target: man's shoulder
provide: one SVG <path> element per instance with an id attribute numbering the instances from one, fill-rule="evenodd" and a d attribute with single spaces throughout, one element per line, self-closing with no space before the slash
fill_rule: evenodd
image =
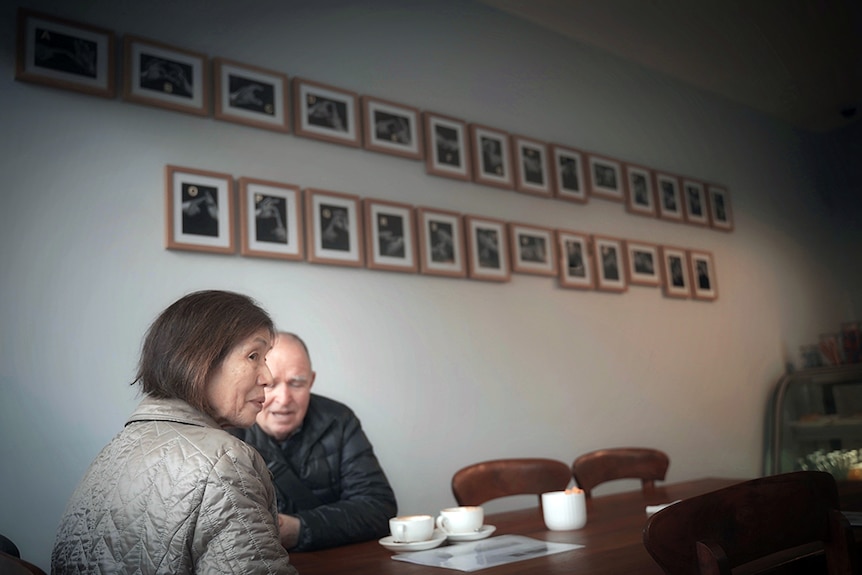
<path id="1" fill-rule="evenodd" d="M 324 418 L 331 417 L 341 418 L 342 417 L 355 417 L 353 410 L 348 406 L 341 402 L 328 397 L 316 394 L 312 394 L 309 412 L 313 412 Z"/>

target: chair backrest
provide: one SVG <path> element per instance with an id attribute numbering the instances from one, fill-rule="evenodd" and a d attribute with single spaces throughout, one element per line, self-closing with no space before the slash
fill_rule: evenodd
<path id="1" fill-rule="evenodd" d="M 793 560 L 809 560 L 813 552 L 825 551 L 828 573 L 832 575 L 859 573 L 852 529 L 840 511 L 836 482 L 830 474 L 818 471 L 801 471 L 759 478 L 675 503 L 651 516 L 643 532 L 644 545 L 649 553 L 668 575 L 728 575 L 740 565 L 757 566 L 758 570 L 788 566 Z"/>
<path id="2" fill-rule="evenodd" d="M 653 489 L 655 480 L 664 480 L 669 466 L 669 458 L 666 453 L 656 449 L 635 447 L 625 447 L 596 450 L 582 455 L 575 459 L 571 468 L 571 472 L 578 487 L 584 490 L 586 497 L 591 497 L 593 489 L 599 484 L 618 479 L 640 479 L 644 490 Z"/>
<path id="3" fill-rule="evenodd" d="M 44 571 L 37 566 L 6 552 L 0 551 L 0 572 L 4 575 L 47 575 Z"/>
<path id="4" fill-rule="evenodd" d="M 488 501 L 506 496 L 532 494 L 539 496 L 544 492 L 563 490 L 567 488 L 571 479 L 571 473 L 568 465 L 561 461 L 543 458 L 511 458 L 486 461 L 470 465 L 461 469 L 454 474 L 452 480 L 452 492 L 459 505 L 480 505 Z"/>

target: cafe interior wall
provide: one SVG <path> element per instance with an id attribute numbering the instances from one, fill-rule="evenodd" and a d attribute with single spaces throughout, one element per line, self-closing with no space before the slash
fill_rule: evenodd
<path id="1" fill-rule="evenodd" d="M 570 461 L 580 454 L 600 447 L 638 445 L 662 448 L 671 456 L 669 482 L 704 476 L 754 477 L 761 472 L 764 411 L 772 384 L 797 357 L 797 348 L 861 312 L 848 283 L 845 246 L 837 245 L 833 214 L 817 189 L 818 170 L 805 151 L 810 135 L 470 1 L 446 0 L 339 2 L 193 0 L 144 2 L 32 0 L 26 6 L 83 22 L 285 72 L 531 137 L 724 184 L 732 195 L 736 229 L 728 233 L 627 214 L 621 204 L 597 199 L 578 205 L 427 175 L 421 162 L 124 102 L 13 81 L 15 6 L 0 7 L 0 141 L 3 187 L 0 196 L 0 531 L 17 542 L 25 556 L 46 568 L 56 525 L 73 488 L 96 453 L 119 430 L 138 399 L 132 380 L 143 333 L 160 310 L 186 292 L 214 288 L 247 292 L 270 311 L 279 326 L 305 336 L 318 374 L 315 390 L 350 404 L 360 417 L 406 513 L 434 512 L 453 503 L 449 479 L 458 468 L 483 459 L 534 456 Z M 163 169 L 168 163 L 515 221 L 709 251 L 714 254 L 719 296 L 716 302 L 669 299 L 658 288 L 634 287 L 621 294 L 562 289 L 553 278 L 516 274 L 504 284 L 297 262 L 165 250 Z M 633 486 L 623 481 L 604 492 Z M 521 498 L 497 505 L 525 505 Z"/>

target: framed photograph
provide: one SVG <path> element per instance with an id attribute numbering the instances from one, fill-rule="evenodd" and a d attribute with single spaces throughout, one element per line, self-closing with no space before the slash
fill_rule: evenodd
<path id="1" fill-rule="evenodd" d="M 510 280 L 510 272 L 507 248 L 506 223 L 499 220 L 468 215 L 464 217 L 468 265 L 468 276 L 473 279 L 506 282 Z"/>
<path id="2" fill-rule="evenodd" d="M 468 181 L 472 178 L 470 154 L 468 148 L 465 121 L 429 112 L 423 112 L 426 144 L 426 171 L 431 174 Z"/>
<path id="3" fill-rule="evenodd" d="M 280 132 L 288 132 L 290 128 L 288 99 L 288 78 L 285 74 L 216 57 L 213 61 L 214 68 L 215 104 L 214 115 L 217 119 Z"/>
<path id="4" fill-rule="evenodd" d="M 595 285 L 594 276 L 594 268 L 591 262 L 590 241 L 588 235 L 577 232 L 557 229 L 556 234 L 559 253 L 559 270 L 560 286 L 568 288 L 593 289 Z"/>
<path id="5" fill-rule="evenodd" d="M 706 197 L 705 186 L 700 182 L 688 179 L 683 179 L 682 184 L 683 202 L 685 217 L 685 221 L 689 223 L 704 226 L 709 225 L 709 219 L 707 202 Z"/>
<path id="6" fill-rule="evenodd" d="M 477 124 L 470 124 L 469 130 L 472 153 L 473 179 L 476 183 L 510 189 L 514 188 L 514 178 L 511 157 L 511 151 L 510 136 L 505 132 Z"/>
<path id="7" fill-rule="evenodd" d="M 303 242 L 304 236 L 301 202 L 301 193 L 299 187 L 293 185 L 243 177 L 239 179 L 240 201 L 240 253 L 245 256 L 262 257 L 291 260 L 302 260 L 304 256 Z"/>
<path id="8" fill-rule="evenodd" d="M 421 122 L 419 110 L 413 107 L 367 96 L 360 96 L 363 120 L 363 142 L 365 149 L 418 160 L 424 157 Z"/>
<path id="9" fill-rule="evenodd" d="M 686 249 L 666 246 L 661 246 L 660 249 L 662 282 L 664 294 L 669 297 L 680 298 L 688 298 L 690 294 L 689 276 Z"/>
<path id="10" fill-rule="evenodd" d="M 554 231 L 548 228 L 538 226 L 516 223 L 509 223 L 509 233 L 512 268 L 513 272 L 552 276 L 557 274 L 558 266 L 555 250 Z"/>
<path id="11" fill-rule="evenodd" d="M 689 267 L 692 288 L 691 292 L 694 299 L 707 300 L 713 300 L 717 299 L 717 285 L 713 260 L 712 253 L 706 251 L 690 250 L 688 252 L 690 268 Z"/>
<path id="12" fill-rule="evenodd" d="M 123 96 L 126 101 L 144 104 L 207 117 L 210 112 L 209 76 L 206 55 L 135 36 L 125 36 L 124 41 L 124 89 Z"/>
<path id="13" fill-rule="evenodd" d="M 594 154 L 588 154 L 589 194 L 595 197 L 622 202 L 624 197 L 621 162 Z"/>
<path id="14" fill-rule="evenodd" d="M 165 167 L 166 187 L 166 248 L 230 254 L 236 253 L 234 223 L 234 210 L 233 177 L 228 174 L 169 165 Z"/>
<path id="15" fill-rule="evenodd" d="M 655 175 L 658 215 L 662 219 L 680 222 L 684 221 L 683 204 L 680 183 L 679 177 L 665 173 L 656 173 Z"/>
<path id="16" fill-rule="evenodd" d="M 626 258 L 626 274 L 628 283 L 632 285 L 657 286 L 661 285 L 659 250 L 657 245 L 645 242 L 625 240 Z"/>
<path id="17" fill-rule="evenodd" d="M 548 148 L 546 144 L 529 138 L 518 136 L 512 137 L 516 179 L 515 186 L 518 191 L 541 196 L 551 197 L 553 193 L 551 178 L 548 166 Z"/>
<path id="18" fill-rule="evenodd" d="M 417 226 L 417 233 L 419 240 L 419 252 L 420 272 L 424 274 L 453 277 L 465 277 L 466 271 L 462 219 L 460 214 L 453 212 L 421 207 L 415 209 Z"/>
<path id="19" fill-rule="evenodd" d="M 596 288 L 603 291 L 622 292 L 627 291 L 627 285 L 625 271 L 625 257 L 623 249 L 623 240 L 611 237 L 592 235 L 593 256 L 596 270 Z"/>
<path id="20" fill-rule="evenodd" d="M 364 266 L 364 259 L 362 235 L 362 221 L 359 214 L 360 198 L 355 195 L 316 189 L 306 189 L 304 201 L 306 214 L 305 222 L 308 250 L 308 262 L 358 267 Z"/>
<path id="21" fill-rule="evenodd" d="M 357 96 L 354 92 L 301 78 L 293 78 L 294 131 L 296 135 L 354 147 L 360 147 L 360 137 L 357 112 L 358 107 Z"/>
<path id="22" fill-rule="evenodd" d="M 628 212 L 635 214 L 653 217 L 657 217 L 657 210 L 653 185 L 654 179 L 651 171 L 647 168 L 629 164 L 625 164 L 626 207 Z"/>
<path id="23" fill-rule="evenodd" d="M 374 199 L 363 199 L 365 217 L 366 243 L 366 264 L 368 268 L 382 270 L 416 273 L 418 268 L 416 238 L 412 205 Z"/>
<path id="24" fill-rule="evenodd" d="M 115 78 L 115 34 L 111 31 L 55 17 L 19 7 L 17 27 L 17 52 L 15 76 L 17 80 L 71 90 L 112 99 L 116 94 Z"/>
<path id="25" fill-rule="evenodd" d="M 588 200 L 584 168 L 584 154 L 577 150 L 556 145 L 550 145 L 550 156 L 553 166 L 552 171 L 554 178 L 554 196 L 561 199 L 580 203 L 584 203 Z"/>
<path id="26" fill-rule="evenodd" d="M 726 188 L 714 185 L 707 185 L 707 191 L 710 220 L 710 224 L 713 228 L 725 231 L 732 231 L 734 226 L 732 208 L 729 194 Z"/>

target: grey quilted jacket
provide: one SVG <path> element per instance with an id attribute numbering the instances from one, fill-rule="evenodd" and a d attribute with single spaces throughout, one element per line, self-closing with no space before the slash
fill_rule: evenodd
<path id="1" fill-rule="evenodd" d="M 180 400 L 144 398 L 121 432 L 97 456 L 71 497 L 59 526 L 52 556 L 53 575 L 123 573 L 148 574 L 297 574 L 278 538 L 274 490 L 271 475 L 256 450 L 219 428 L 213 419 Z"/>

